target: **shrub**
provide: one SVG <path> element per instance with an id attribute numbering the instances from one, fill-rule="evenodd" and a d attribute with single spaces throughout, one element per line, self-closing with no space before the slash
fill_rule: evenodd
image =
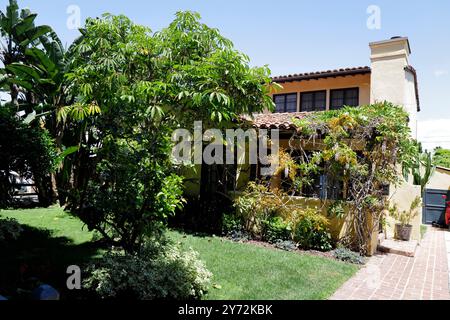
<path id="1" fill-rule="evenodd" d="M 284 206 L 283 199 L 286 195 L 278 190 L 273 190 L 269 192 L 269 188 L 251 181 L 242 195 L 235 199 L 234 206 L 236 209 L 237 216 L 243 221 L 243 226 L 248 233 L 257 238 L 263 238 L 264 234 L 264 221 L 268 221 L 272 217 L 277 216 Z"/>
<path id="2" fill-rule="evenodd" d="M 279 240 L 287 240 L 291 239 L 291 233 L 292 231 L 290 225 L 284 221 L 281 217 L 272 217 L 262 221 L 263 229 L 263 239 L 271 243 L 273 243 Z"/>
<path id="3" fill-rule="evenodd" d="M 339 248 L 333 251 L 333 256 L 337 259 L 342 261 L 351 263 L 356 264 L 361 264 L 361 265 L 365 263 L 365 259 L 358 253 L 352 251 L 346 248 Z"/>
<path id="4" fill-rule="evenodd" d="M 9 218 L 5 218 L 7 219 L 0 219 L 0 243 L 5 241 L 18 239 L 21 234 L 23 230 L 22 226 L 17 222 L 17 220 Z"/>
<path id="5" fill-rule="evenodd" d="M 149 300 L 159 299 L 170 300 L 200 299 L 206 292 L 212 275 L 198 258 L 198 254 L 194 251 L 182 252 L 176 247 L 170 244 L 147 244 L 138 255 L 115 251 L 108 252 L 99 264 L 89 266 L 88 271 L 89 275 L 83 283 L 84 288 L 94 293 L 103 299 L 115 299 L 119 298 Z"/>
<path id="6" fill-rule="evenodd" d="M 323 251 L 328 251 L 332 249 L 332 242 L 330 233 L 328 231 L 328 219 L 312 209 L 307 209 L 302 211 L 297 211 L 297 222 L 294 231 L 294 239 L 302 249 L 313 249 Z"/>
<path id="7" fill-rule="evenodd" d="M 224 235 L 228 235 L 233 232 L 240 231 L 242 231 L 243 227 L 243 224 L 242 219 L 232 214 L 225 214 L 223 215 L 222 226 L 222 231 Z"/>

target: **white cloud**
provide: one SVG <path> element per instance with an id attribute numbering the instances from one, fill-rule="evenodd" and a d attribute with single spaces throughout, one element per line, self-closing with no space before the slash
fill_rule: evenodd
<path id="1" fill-rule="evenodd" d="M 431 119 L 429 120 L 418 121 L 418 139 L 422 144 L 423 148 L 432 151 L 436 147 L 440 146 L 441 147 L 450 149 L 450 119 Z"/>
<path id="2" fill-rule="evenodd" d="M 443 76 L 448 75 L 448 71 L 447 70 L 443 70 L 443 69 L 441 70 L 435 70 L 434 73 L 435 77 L 439 77 L 438 78 Z"/>

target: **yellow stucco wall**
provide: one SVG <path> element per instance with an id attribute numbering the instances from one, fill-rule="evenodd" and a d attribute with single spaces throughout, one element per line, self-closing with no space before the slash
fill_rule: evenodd
<path id="1" fill-rule="evenodd" d="M 428 184 L 427 183 L 427 188 L 430 189 L 450 190 L 450 170 L 446 170 L 441 168 L 436 168 L 436 169 Z"/>
<path id="2" fill-rule="evenodd" d="M 297 102 L 297 111 L 300 111 L 300 93 L 303 92 L 327 90 L 327 110 L 329 109 L 330 101 L 330 90 L 337 89 L 351 88 L 358 87 L 359 89 L 359 105 L 370 104 L 370 74 L 364 74 L 366 75 L 344 76 L 346 77 L 327 78 L 315 80 L 300 81 L 292 82 L 280 83 L 283 87 L 283 89 L 271 93 L 279 94 L 290 93 L 298 93 Z"/>
<path id="3" fill-rule="evenodd" d="M 412 203 L 416 197 L 421 197 L 421 190 L 420 186 L 417 186 L 406 183 L 405 183 L 391 190 L 390 198 L 390 205 L 397 204 L 399 210 L 401 211 L 409 209 Z M 419 241 L 421 240 L 420 227 L 422 223 L 422 208 L 418 208 L 418 214 L 411 223 L 413 227 L 411 238 Z M 396 221 L 391 217 L 387 216 L 386 234 L 388 238 L 394 238 L 394 233 Z"/>

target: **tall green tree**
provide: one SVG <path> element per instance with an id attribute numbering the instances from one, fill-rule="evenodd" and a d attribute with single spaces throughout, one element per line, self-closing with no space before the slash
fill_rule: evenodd
<path id="1" fill-rule="evenodd" d="M 174 173 L 174 167 L 170 157 L 172 144 L 171 139 L 172 130 L 182 125 L 191 128 L 194 120 L 202 120 L 211 125 L 223 125 L 243 113 L 251 113 L 273 108 L 273 103 L 267 95 L 271 81 L 267 67 L 251 68 L 247 57 L 234 49 L 230 41 L 222 37 L 216 29 L 212 29 L 201 23 L 198 13 L 180 12 L 168 28 L 154 34 L 147 28 L 135 24 L 123 16 L 104 15 L 101 19 L 88 19 L 82 40 L 77 46 L 78 58 L 67 78 L 72 81 L 77 102 L 69 108 L 87 116 L 83 120 L 86 126 L 79 152 L 89 155 L 76 175 L 77 182 L 70 205 L 70 210 L 86 222 L 90 229 L 98 230 L 105 238 L 116 242 L 130 252 L 137 251 L 146 235 L 151 231 L 160 231 L 165 221 L 181 204 L 181 178 Z M 88 111 L 98 108 L 99 112 L 93 114 Z"/>

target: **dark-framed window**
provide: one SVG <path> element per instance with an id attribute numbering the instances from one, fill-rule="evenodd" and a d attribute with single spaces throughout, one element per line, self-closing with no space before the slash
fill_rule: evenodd
<path id="1" fill-rule="evenodd" d="M 303 92 L 300 95 L 300 111 L 303 112 L 318 111 L 322 111 L 326 110 L 326 90 L 321 90 L 323 91 Z"/>
<path id="2" fill-rule="evenodd" d="M 359 88 L 347 88 L 345 89 L 341 89 L 331 90 L 330 93 L 330 110 L 336 110 L 340 109 L 344 106 L 358 106 L 359 104 Z"/>
<path id="3" fill-rule="evenodd" d="M 278 94 L 273 96 L 273 100 L 276 106 L 276 108 L 275 112 L 280 113 L 296 112 L 297 110 L 297 93 L 291 93 L 289 94 Z"/>

